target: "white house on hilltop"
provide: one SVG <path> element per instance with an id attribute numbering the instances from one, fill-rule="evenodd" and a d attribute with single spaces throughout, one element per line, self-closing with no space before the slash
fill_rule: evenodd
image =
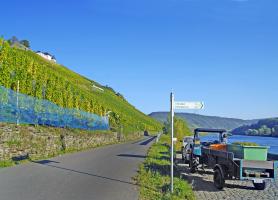
<path id="1" fill-rule="evenodd" d="M 38 51 L 35 53 L 46 59 L 50 61 L 52 61 L 56 63 L 56 60 L 54 56 L 46 52 L 42 52 Z"/>

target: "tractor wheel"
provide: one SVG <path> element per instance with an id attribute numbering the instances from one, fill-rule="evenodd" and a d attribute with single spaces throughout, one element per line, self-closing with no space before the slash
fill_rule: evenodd
<path id="1" fill-rule="evenodd" d="M 253 180 L 253 183 L 254 187 L 258 190 L 265 190 L 267 185 L 268 184 L 264 181 L 261 183 L 255 183 Z"/>
<path id="2" fill-rule="evenodd" d="M 182 147 L 181 149 L 182 157 L 183 162 L 185 160 L 184 155 L 184 147 Z"/>
<path id="3" fill-rule="evenodd" d="M 196 173 L 197 169 L 194 156 L 193 155 L 192 153 L 190 156 L 189 166 L 190 168 L 190 173 Z"/>
<path id="4" fill-rule="evenodd" d="M 214 172 L 214 184 L 217 189 L 221 190 L 223 189 L 225 184 L 225 180 L 224 176 L 222 172 L 219 168 L 216 168 Z"/>

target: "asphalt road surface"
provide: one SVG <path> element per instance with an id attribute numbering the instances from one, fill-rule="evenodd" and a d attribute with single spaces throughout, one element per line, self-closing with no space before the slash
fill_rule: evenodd
<path id="1" fill-rule="evenodd" d="M 0 199 L 3 200 L 92 200 L 132 200 L 138 199 L 139 192 L 138 187 L 133 179 L 136 176 L 139 164 L 144 160 L 147 151 L 152 143 L 154 138 L 149 137 L 145 137 L 144 140 L 108 146 L 77 153 L 65 155 L 51 159 L 20 165 L 13 167 L 0 169 Z"/>

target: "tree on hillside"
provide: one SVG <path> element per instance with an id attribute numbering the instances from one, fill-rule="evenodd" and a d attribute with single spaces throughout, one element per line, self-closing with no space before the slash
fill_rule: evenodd
<path id="1" fill-rule="evenodd" d="M 255 129 L 248 129 L 246 133 L 248 134 L 246 135 L 258 135 L 259 133 L 259 131 Z"/>
<path id="2" fill-rule="evenodd" d="M 181 145 L 180 139 L 181 141 L 183 138 L 183 137 L 192 135 L 192 133 L 189 127 L 188 126 L 187 122 L 183 119 L 178 117 L 174 117 L 174 137 L 177 138 L 177 146 L 176 144 L 177 149 L 180 149 Z M 164 123 L 165 127 L 164 129 L 165 129 L 168 134 L 170 134 L 171 130 L 171 123 L 170 118 L 169 116 L 166 123 Z"/>
<path id="3" fill-rule="evenodd" d="M 278 135 L 278 125 L 275 125 L 272 132 L 272 136 L 277 137 Z"/>
<path id="4" fill-rule="evenodd" d="M 25 40 L 20 40 L 15 36 L 11 37 L 13 38 L 7 40 L 10 45 L 13 45 L 20 44 L 26 47 L 26 48 L 30 48 L 30 42 L 29 41 L 24 39 Z"/>
<path id="5" fill-rule="evenodd" d="M 188 126 L 187 122 L 181 118 L 175 117 L 174 120 L 174 137 L 176 137 L 178 141 L 179 144 L 179 141 L 183 139 L 184 136 L 188 136 L 192 135 L 192 133 Z"/>
<path id="6" fill-rule="evenodd" d="M 27 40 L 21 40 L 20 43 L 21 44 L 28 48 L 30 48 L 30 42 Z"/>
<path id="7" fill-rule="evenodd" d="M 7 40 L 10 45 L 12 45 L 16 43 L 19 43 L 19 41 L 17 37 L 16 36 L 12 36 L 12 38 L 8 40 Z"/>
<path id="8" fill-rule="evenodd" d="M 260 129 L 258 130 L 261 135 L 271 135 L 271 129 L 266 126 L 267 125 L 262 125 Z"/>

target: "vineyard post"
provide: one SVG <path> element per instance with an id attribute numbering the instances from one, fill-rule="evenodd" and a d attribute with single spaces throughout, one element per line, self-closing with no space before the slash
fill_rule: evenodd
<path id="1" fill-rule="evenodd" d="M 17 117 L 16 121 L 17 127 L 19 124 L 19 112 L 18 114 L 19 110 L 19 96 L 18 98 L 19 92 L 19 84 L 20 84 L 18 79 L 17 84 L 17 89 L 16 102 L 17 110 L 16 119 Z"/>

